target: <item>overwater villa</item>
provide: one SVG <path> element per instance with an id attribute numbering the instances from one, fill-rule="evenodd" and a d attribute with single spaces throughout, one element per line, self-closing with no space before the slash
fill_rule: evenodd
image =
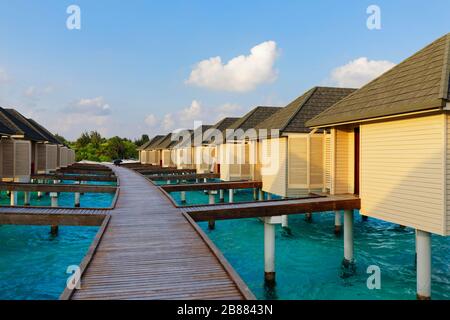
<path id="1" fill-rule="evenodd" d="M 429 45 L 368 84 L 340 101 L 307 123 L 310 128 L 325 130 L 331 134 L 331 154 L 330 195 L 357 194 L 361 200 L 361 214 L 416 229 L 417 277 L 417 290 L 418 298 L 428 299 L 431 294 L 431 233 L 446 236 L 450 235 L 450 187 L 448 171 L 450 170 L 450 142 L 449 135 L 450 117 L 448 113 L 450 106 L 450 33 Z M 344 219 L 344 228 L 351 228 L 353 213 L 347 210 Z M 345 252 L 347 261 L 353 259 L 352 249 Z"/>
<path id="2" fill-rule="evenodd" d="M 197 148 L 196 155 L 197 153 L 197 158 L 203 159 L 197 163 L 197 173 L 206 173 L 210 172 L 215 173 L 220 173 L 220 146 L 225 140 L 225 133 L 228 128 L 235 122 L 240 119 L 235 117 L 226 117 L 204 132 L 202 147 Z M 212 161 L 207 161 L 208 158 Z"/>
<path id="3" fill-rule="evenodd" d="M 250 156 L 256 151 L 250 149 L 250 142 L 256 135 L 255 127 L 262 122 L 281 109 L 277 107 L 258 106 L 236 121 L 227 128 L 226 132 L 226 140 L 219 146 L 220 164 L 220 179 L 226 181 L 249 179 L 253 179 L 252 168 L 256 161 L 255 157 Z M 231 133 L 227 130 L 233 130 L 234 133 Z"/>
<path id="4" fill-rule="evenodd" d="M 157 135 L 140 147 L 138 148 L 139 158 L 140 163 L 145 164 L 152 164 L 156 158 L 155 154 L 157 150 L 153 148 L 166 136 L 161 135 Z"/>
<path id="5" fill-rule="evenodd" d="M 264 129 L 268 131 L 267 139 L 263 139 L 257 142 L 256 151 L 258 156 L 257 163 L 254 167 L 253 179 L 263 182 L 263 191 L 283 197 L 294 197 L 303 196 L 312 191 L 322 191 L 326 186 L 326 164 L 329 163 L 326 156 L 329 137 L 318 131 L 312 132 L 304 123 L 328 108 L 335 103 L 354 91 L 354 89 L 322 87 L 314 87 L 257 125 L 256 130 Z M 272 137 L 271 134 L 277 134 L 279 137 Z"/>

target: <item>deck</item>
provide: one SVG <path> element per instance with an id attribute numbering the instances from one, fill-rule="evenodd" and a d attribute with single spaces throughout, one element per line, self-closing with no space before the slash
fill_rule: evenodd
<path id="1" fill-rule="evenodd" d="M 216 248 L 203 233 L 183 211 L 174 207 L 159 189 L 139 174 L 129 169 L 115 166 L 114 170 L 120 181 L 120 193 L 115 209 L 111 211 L 109 222 L 95 251 L 92 251 L 92 258 L 82 276 L 80 290 L 65 290 L 61 297 L 63 299 L 238 299 L 254 299 L 253 295 Z"/>

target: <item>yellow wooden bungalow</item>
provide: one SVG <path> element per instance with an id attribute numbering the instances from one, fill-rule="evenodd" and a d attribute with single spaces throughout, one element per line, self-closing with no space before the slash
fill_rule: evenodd
<path id="1" fill-rule="evenodd" d="M 137 149 L 139 153 L 139 159 L 140 163 L 145 164 L 152 164 L 151 161 L 153 161 L 151 155 L 153 155 L 152 151 L 155 151 L 154 146 L 158 144 L 164 137 L 163 135 L 157 135 L 151 139 L 139 148 Z"/>
<path id="2" fill-rule="evenodd" d="M 163 167 L 176 167 L 176 156 L 175 151 L 172 147 L 175 145 L 175 141 L 172 141 L 172 133 L 169 133 L 161 138 L 159 141 L 152 146 L 153 149 L 151 154 L 151 158 L 154 163 L 159 163 Z"/>
<path id="3" fill-rule="evenodd" d="M 225 131 L 235 122 L 240 119 L 233 117 L 226 117 L 205 131 L 203 138 L 202 146 L 196 148 L 196 165 L 197 173 L 220 173 L 220 153 L 219 155 L 220 146 L 225 140 Z"/>
<path id="4" fill-rule="evenodd" d="M 228 127 L 225 133 L 226 141 L 219 146 L 220 162 L 220 179 L 226 181 L 252 179 L 253 175 L 251 169 L 253 163 L 257 160 L 250 156 L 254 154 L 249 141 L 255 138 L 256 132 L 255 127 L 260 123 L 281 109 L 277 107 L 258 106 L 236 121 Z"/>
<path id="5" fill-rule="evenodd" d="M 260 139 L 256 142 L 257 161 L 252 167 L 252 178 L 263 182 L 263 191 L 285 197 L 295 197 L 302 196 L 312 191 L 322 191 L 326 185 L 326 163 L 330 162 L 326 158 L 327 136 L 319 131 L 313 132 L 305 125 L 306 121 L 314 117 L 354 91 L 355 89 L 323 87 L 314 87 L 256 126 L 259 133 L 262 128 L 268 130 L 267 139 Z"/>
<path id="6" fill-rule="evenodd" d="M 343 194 L 358 194 L 361 200 L 361 214 L 416 229 L 417 274 L 418 298 L 430 298 L 431 278 L 431 233 L 446 236 L 450 235 L 450 86 L 450 34 L 447 34 L 413 55 L 379 77 L 339 102 L 307 123 L 313 129 L 324 129 L 331 133 L 331 180 L 330 193 L 334 195 Z M 350 227 L 353 220 L 352 212 L 347 212 L 344 217 L 344 235 L 346 226 L 345 218 Z"/>

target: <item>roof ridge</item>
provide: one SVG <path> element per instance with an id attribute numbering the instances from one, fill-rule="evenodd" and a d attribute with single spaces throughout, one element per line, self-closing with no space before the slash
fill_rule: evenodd
<path id="1" fill-rule="evenodd" d="M 6 111 L 12 113 L 23 122 L 23 124 L 31 128 L 37 135 L 41 137 L 42 141 L 46 141 L 49 142 L 47 137 L 44 136 L 36 126 L 31 123 L 28 119 L 15 109 L 11 108 L 7 108 Z"/>
<path id="2" fill-rule="evenodd" d="M 297 111 L 292 114 L 286 122 L 280 129 L 279 131 L 281 132 L 284 131 L 289 124 L 305 105 L 310 99 L 313 95 L 318 89 L 317 85 L 316 87 L 311 88 L 306 94 L 307 95 L 303 102 L 301 104 L 297 109 Z"/>

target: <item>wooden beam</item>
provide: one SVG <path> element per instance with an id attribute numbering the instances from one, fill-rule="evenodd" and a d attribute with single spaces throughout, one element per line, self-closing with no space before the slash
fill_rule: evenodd
<path id="1" fill-rule="evenodd" d="M 220 220 L 248 218 L 276 216 L 298 214 L 302 214 L 310 212 L 322 212 L 338 210 L 345 210 L 360 209 L 360 198 L 339 200 L 327 198 L 317 198 L 315 199 L 310 199 L 282 202 L 284 201 L 266 202 L 254 203 L 254 205 L 248 204 L 237 204 L 208 206 L 185 208 L 186 212 L 196 221 L 207 221 L 211 219 Z"/>
<path id="2" fill-rule="evenodd" d="M 175 175 L 156 175 L 147 177 L 151 180 L 156 181 L 157 181 L 172 180 L 170 181 L 177 180 L 185 180 L 204 179 L 206 178 L 211 179 L 220 178 L 220 174 L 212 173 L 206 173 L 202 174 L 195 174 Z"/>
<path id="3" fill-rule="evenodd" d="M 100 226 L 106 216 L 105 214 L 47 214 L 9 213 L 0 213 L 0 225 L 54 225 L 77 226 Z"/>
<path id="4" fill-rule="evenodd" d="M 103 175 L 99 176 L 87 175 L 76 175 L 54 174 L 36 174 L 31 176 L 31 179 L 44 180 L 58 180 L 79 181 L 93 181 L 110 182 L 114 182 L 118 179 L 114 176 L 109 176 Z"/>
<path id="5" fill-rule="evenodd" d="M 101 175 L 108 175 L 110 176 L 114 173 L 111 171 L 103 170 L 97 171 L 99 170 L 82 169 L 72 168 L 61 168 L 56 171 L 57 173 L 70 174 L 82 174 Z"/>
<path id="6" fill-rule="evenodd" d="M 187 173 L 187 174 L 191 173 L 196 173 L 196 169 L 175 169 L 162 168 L 158 169 L 151 169 L 135 170 L 143 175 L 162 174 L 178 174 Z"/>
<path id="7" fill-rule="evenodd" d="M 186 191 L 203 190 L 210 190 L 233 189 L 237 189 L 258 188 L 262 188 L 262 182 L 258 181 L 235 181 L 231 182 L 205 183 L 187 184 L 167 185 L 163 185 L 159 187 L 168 192 Z"/>
<path id="8" fill-rule="evenodd" d="M 116 186 L 96 185 L 72 184 L 43 184 L 19 183 L 13 182 L 15 183 L 0 183 L 0 190 L 7 191 L 24 191 L 39 192 L 37 191 L 46 192 L 69 192 L 92 193 L 112 193 L 116 192 L 117 188 Z"/>

